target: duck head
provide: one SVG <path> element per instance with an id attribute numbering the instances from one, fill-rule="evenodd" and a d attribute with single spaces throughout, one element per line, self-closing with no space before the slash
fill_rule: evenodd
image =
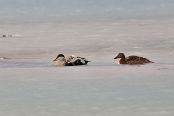
<path id="1" fill-rule="evenodd" d="M 54 61 L 58 61 L 56 60 L 61 58 L 62 59 L 66 57 L 62 54 L 58 54 L 60 55 L 57 55 L 56 59 L 52 60 Z"/>
<path id="2" fill-rule="evenodd" d="M 125 59 L 125 57 L 124 53 L 120 53 L 113 59 L 116 59 L 121 58 L 122 60 L 122 58 Z"/>

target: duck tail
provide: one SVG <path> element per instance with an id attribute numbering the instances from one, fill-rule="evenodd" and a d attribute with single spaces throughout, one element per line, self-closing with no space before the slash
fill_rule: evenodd
<path id="1" fill-rule="evenodd" d="M 150 61 L 150 63 L 155 63 L 152 61 Z"/>
<path id="2" fill-rule="evenodd" d="M 85 64 L 88 64 L 86 63 L 90 62 L 92 61 L 85 60 Z"/>

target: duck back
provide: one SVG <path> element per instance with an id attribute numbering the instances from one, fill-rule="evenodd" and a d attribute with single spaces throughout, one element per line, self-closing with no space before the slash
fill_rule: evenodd
<path id="1" fill-rule="evenodd" d="M 129 56 L 126 58 L 127 64 L 139 64 L 150 63 L 154 63 L 146 58 L 137 56 Z"/>

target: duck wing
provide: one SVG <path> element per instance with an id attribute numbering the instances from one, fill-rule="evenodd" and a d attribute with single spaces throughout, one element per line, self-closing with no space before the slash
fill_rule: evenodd
<path id="1" fill-rule="evenodd" d="M 84 58 L 78 58 L 75 60 L 75 64 L 78 65 L 85 65 L 89 62 L 91 62 Z"/>
<path id="2" fill-rule="evenodd" d="M 127 63 L 130 64 L 140 64 L 149 63 L 153 63 L 153 62 L 146 58 L 137 56 L 130 56 L 126 58 Z"/>
<path id="3" fill-rule="evenodd" d="M 70 66 L 81 65 L 85 65 L 89 62 L 91 62 L 85 59 L 86 58 L 78 57 L 70 57 L 67 59 L 66 66 Z"/>
<path id="4" fill-rule="evenodd" d="M 126 56 L 126 61 L 130 61 L 139 60 L 141 58 L 138 56 L 128 56 L 127 58 Z"/>

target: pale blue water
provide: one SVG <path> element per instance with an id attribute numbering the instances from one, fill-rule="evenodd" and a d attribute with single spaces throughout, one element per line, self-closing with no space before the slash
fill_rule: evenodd
<path id="1" fill-rule="evenodd" d="M 174 116 L 174 61 L 174 20 L 173 16 L 174 4 L 174 0 L 80 0 L 0 0 L 0 35 L 5 34 L 10 34 L 13 36 L 5 38 L 1 37 L 0 38 L 0 57 L 7 57 L 7 59 L 0 58 L 0 116 L 93 116 Z M 52 61 L 58 53 L 63 53 L 67 55 L 73 54 L 82 56 L 92 61 L 87 66 L 75 67 L 59 67 L 53 66 Z M 118 65 L 113 59 L 118 52 L 123 52 L 127 55 L 138 55 L 146 57 L 155 62 L 154 64 L 139 66 L 126 66 Z"/>
<path id="2" fill-rule="evenodd" d="M 52 21 L 57 22 L 68 20 L 68 21 L 79 20 L 108 20 L 113 19 L 133 17 L 137 17 L 168 16 L 173 16 L 174 5 L 174 1 L 172 0 L 87 0 L 89 1 L 83 0 L 0 0 L 0 14 L 1 18 L 0 21 L 3 23 L 19 23 L 26 22 L 24 23 L 35 22 L 48 22 Z"/>

